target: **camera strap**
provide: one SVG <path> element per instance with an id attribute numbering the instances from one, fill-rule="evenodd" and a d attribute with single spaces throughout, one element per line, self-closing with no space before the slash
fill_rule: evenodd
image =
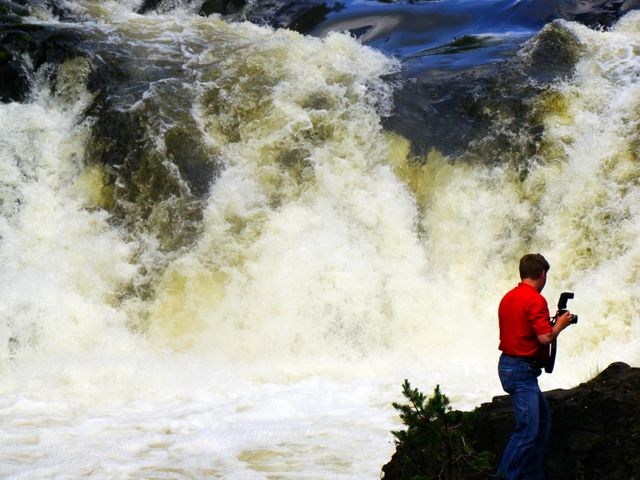
<path id="1" fill-rule="evenodd" d="M 552 373 L 555 363 L 557 348 L 557 336 L 549 345 L 549 354 L 544 367 L 546 373 Z M 555 316 L 550 319 L 550 323 L 553 328 L 556 322 L 557 316 Z"/>
<path id="2" fill-rule="evenodd" d="M 567 304 L 568 299 L 574 298 L 574 292 L 563 292 L 560 296 L 558 303 L 558 309 L 556 315 L 550 319 L 551 326 L 554 326 L 558 317 L 566 312 Z M 544 368 L 546 373 L 552 373 L 554 366 L 556 357 L 557 349 L 557 336 L 549 345 L 549 355 Z M 577 323 L 577 316 L 573 316 L 576 318 L 572 323 Z"/>
<path id="3" fill-rule="evenodd" d="M 549 345 L 549 355 L 545 363 L 544 368 L 546 373 L 552 373 L 554 367 L 557 349 L 557 339 L 554 339 Z"/>

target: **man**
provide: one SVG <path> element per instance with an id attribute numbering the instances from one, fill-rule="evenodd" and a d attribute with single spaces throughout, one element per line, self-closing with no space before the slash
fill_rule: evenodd
<path id="1" fill-rule="evenodd" d="M 550 408 L 538 385 L 538 378 L 549 355 L 549 344 L 571 323 L 573 316 L 568 312 L 558 317 L 552 327 L 547 302 L 541 293 L 546 283 L 549 264 L 541 254 L 526 254 L 520 261 L 519 267 L 521 282 L 503 297 L 498 310 L 500 333 L 499 349 L 503 352 L 500 357 L 498 369 L 500 380 L 504 390 L 510 395 L 515 413 L 516 427 L 504 452 L 497 474 L 508 480 L 544 480 L 543 468 L 550 428 Z"/>

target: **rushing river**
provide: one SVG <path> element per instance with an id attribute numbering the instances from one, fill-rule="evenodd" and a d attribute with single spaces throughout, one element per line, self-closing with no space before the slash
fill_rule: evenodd
<path id="1" fill-rule="evenodd" d="M 561 335 L 555 373 L 541 377 L 542 389 L 575 386 L 616 360 L 640 367 L 640 11 L 630 11 L 610 28 L 596 29 L 573 21 L 536 19 L 519 29 L 516 16 L 492 34 L 489 15 L 465 42 L 440 38 L 456 21 L 437 25 L 441 36 L 421 37 L 405 7 L 386 17 L 375 9 L 356 17 L 362 4 L 302 33 L 215 16 L 201 16 L 185 6 L 137 14 L 138 2 L 74 0 L 61 18 L 42 7 L 28 22 L 82 33 L 81 54 L 30 73 L 28 97 L 0 105 L 0 477 L 11 479 L 376 479 L 395 448 L 390 431 L 401 426 L 390 402 L 401 401 L 402 380 L 429 393 L 438 383 L 456 408 L 469 409 L 502 393 L 497 377 L 497 302 L 517 281 L 517 261 L 523 253 L 542 252 L 552 265 L 545 293 L 552 309 L 561 291 L 575 291 L 569 307 L 581 320 Z M 475 127 L 457 111 L 415 110 L 429 99 L 413 86 L 450 78 L 461 65 L 489 72 L 455 88 L 475 91 Z M 552 52 L 567 61 L 548 76 L 540 52 Z M 468 8 L 463 36 L 481 10 L 480 2 L 454 2 Z M 396 25 L 408 30 L 385 47 L 382 34 Z M 361 29 L 367 14 L 378 19 Z M 339 31 L 360 29 L 360 38 Z M 518 2 L 495 2 L 506 10 Z"/>

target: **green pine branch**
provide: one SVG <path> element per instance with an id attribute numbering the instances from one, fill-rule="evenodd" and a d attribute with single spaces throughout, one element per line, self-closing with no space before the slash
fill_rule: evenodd
<path id="1" fill-rule="evenodd" d="M 401 390 L 408 403 L 402 404 L 393 401 L 392 406 L 399 412 L 400 419 L 407 429 L 390 432 L 395 436 L 399 452 L 404 452 L 402 457 L 403 469 L 403 480 L 416 480 L 477 478 L 478 474 L 485 474 L 490 468 L 491 452 L 477 453 L 468 443 L 466 438 L 472 431 L 475 412 L 455 412 L 451 409 L 449 398 L 441 392 L 439 384 L 435 387 L 433 396 L 428 398 L 417 389 L 413 389 L 406 378 Z"/>

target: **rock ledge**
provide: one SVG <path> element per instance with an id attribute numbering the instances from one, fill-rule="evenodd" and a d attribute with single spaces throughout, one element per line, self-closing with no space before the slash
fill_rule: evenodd
<path id="1" fill-rule="evenodd" d="M 640 480 L 640 368 L 633 368 L 622 362 L 612 364 L 591 380 L 571 389 L 560 389 L 544 392 L 552 411 L 552 428 L 546 470 L 547 480 Z M 475 433 L 471 441 L 477 452 L 489 451 L 495 454 L 495 463 L 499 461 L 514 426 L 513 412 L 508 395 L 493 397 L 492 402 L 483 404 L 478 408 Z M 399 457 L 397 450 L 390 462 L 382 468 L 384 480 L 400 480 Z"/>

